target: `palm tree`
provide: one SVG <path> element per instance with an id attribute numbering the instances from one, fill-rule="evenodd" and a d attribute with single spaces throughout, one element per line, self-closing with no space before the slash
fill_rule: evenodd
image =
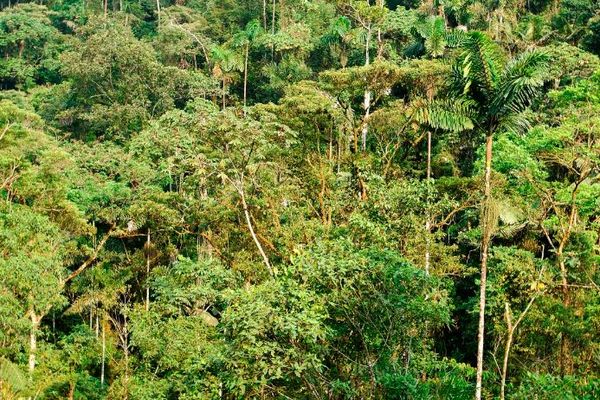
<path id="1" fill-rule="evenodd" d="M 447 33 L 444 19 L 436 16 L 429 16 L 418 19 L 414 24 L 412 30 L 416 40 L 407 48 L 406 53 L 409 55 L 417 55 L 425 53 L 431 58 L 435 58 L 443 56 L 447 45 L 446 37 Z"/>
<path id="2" fill-rule="evenodd" d="M 239 46 L 244 48 L 244 64 L 243 68 L 244 72 L 243 93 L 243 108 L 244 116 L 246 116 L 247 96 L 248 67 L 249 55 L 249 49 L 252 42 L 261 32 L 261 28 L 259 22 L 256 20 L 251 20 L 246 26 L 245 30 L 242 31 L 235 35 L 233 40 L 235 46 Z"/>
<path id="3" fill-rule="evenodd" d="M 226 105 L 226 96 L 228 84 L 234 80 L 236 70 L 237 71 L 241 71 L 243 67 L 241 60 L 236 53 L 224 46 L 215 46 L 212 50 L 213 69 L 212 72 L 214 77 L 222 81 L 222 108 L 225 109 Z"/>
<path id="4" fill-rule="evenodd" d="M 352 38 L 350 34 L 352 29 L 351 22 L 346 16 L 341 16 L 333 21 L 327 33 L 321 39 L 323 44 L 329 47 L 330 52 L 338 56 L 341 67 L 345 68 L 348 62 L 347 45 Z"/>
<path id="5" fill-rule="evenodd" d="M 498 46 L 485 34 L 478 32 L 470 32 L 463 45 L 464 51 L 452 71 L 452 86 L 455 94 L 473 101 L 475 110 L 474 122 L 476 129 L 485 135 L 485 165 L 484 196 L 481 217 L 481 269 L 476 382 L 476 399 L 481 400 L 485 320 L 486 292 L 488 250 L 496 221 L 491 190 L 491 172 L 493 137 L 496 132 L 503 130 L 513 130 L 522 131 L 528 128 L 528 124 L 523 112 L 539 93 L 547 76 L 548 58 L 545 54 L 535 51 L 528 51 L 516 58 L 506 61 Z"/>
<path id="6" fill-rule="evenodd" d="M 416 57 L 424 54 L 431 59 L 443 57 L 448 48 L 455 48 L 461 46 L 466 36 L 465 32 L 459 29 L 447 29 L 444 18 L 437 16 L 419 17 L 414 23 L 411 30 L 414 40 L 405 50 L 405 54 L 411 57 Z"/>

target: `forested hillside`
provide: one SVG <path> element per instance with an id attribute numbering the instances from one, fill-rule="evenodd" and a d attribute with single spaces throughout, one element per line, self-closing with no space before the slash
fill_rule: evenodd
<path id="1" fill-rule="evenodd" d="M 120 400 L 317 399 L 600 399 L 600 1 L 594 0 L 207 0 L 0 0 L 0 399 L 116 399 Z"/>

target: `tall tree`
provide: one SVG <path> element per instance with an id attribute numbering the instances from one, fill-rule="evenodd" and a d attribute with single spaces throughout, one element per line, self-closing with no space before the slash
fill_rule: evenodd
<path id="1" fill-rule="evenodd" d="M 383 7 L 383 3 L 378 1 L 376 5 L 371 5 L 369 0 L 343 0 L 339 2 L 340 6 L 349 17 L 354 20 L 361 30 L 361 38 L 364 38 L 364 66 L 367 67 L 371 64 L 371 51 L 373 32 L 376 28 L 383 20 L 388 9 Z M 373 93 L 368 89 L 364 91 L 363 99 L 364 121 L 361 131 L 361 147 L 362 151 L 366 151 L 366 147 L 368 131 L 368 118 L 371 112 L 372 100 Z M 381 41 L 381 34 L 379 34 L 377 39 Z M 383 46 L 382 42 L 377 44 L 379 47 Z"/>
<path id="2" fill-rule="evenodd" d="M 261 32 L 261 28 L 259 22 L 256 20 L 251 20 L 246 26 L 244 30 L 235 35 L 233 40 L 235 45 L 243 48 L 244 54 L 244 60 L 243 71 L 244 75 L 243 82 L 243 112 L 245 117 L 247 113 L 247 92 L 248 74 L 249 52 L 251 44 Z"/>
<path id="3" fill-rule="evenodd" d="M 228 85 L 234 81 L 237 72 L 244 70 L 244 64 L 243 59 L 238 56 L 234 51 L 224 46 L 215 46 L 212 50 L 213 67 L 212 72 L 214 78 L 221 80 L 222 84 L 222 109 L 225 109 L 227 104 L 226 97 L 228 90 Z"/>
<path id="4" fill-rule="evenodd" d="M 538 94 L 547 75 L 548 57 L 543 53 L 532 51 L 527 52 L 518 57 L 507 62 L 499 47 L 484 34 L 479 32 L 471 32 L 464 43 L 464 52 L 453 69 L 452 82 L 456 94 L 475 102 L 475 126 L 485 137 L 484 187 L 480 221 L 481 231 L 481 266 L 478 335 L 477 356 L 476 399 L 481 400 L 484 353 L 485 315 L 488 255 L 490 243 L 496 224 L 497 215 L 492 190 L 492 155 L 494 134 L 502 130 L 515 130 L 522 131 L 527 128 L 527 121 L 522 113 L 528 107 Z"/>

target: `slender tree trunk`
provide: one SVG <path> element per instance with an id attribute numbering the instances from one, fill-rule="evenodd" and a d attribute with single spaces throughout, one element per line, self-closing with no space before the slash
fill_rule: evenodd
<path id="1" fill-rule="evenodd" d="M 563 298 L 563 307 L 567 310 L 570 306 L 570 295 L 568 283 L 568 273 L 565 261 L 564 250 L 569 240 L 575 222 L 576 214 L 576 207 L 575 202 L 577 187 L 573 191 L 571 202 L 571 208 L 567 228 L 556 251 L 556 255 L 561 273 L 561 286 Z M 560 357 L 560 367 L 561 375 L 568 375 L 572 373 L 571 362 L 570 339 L 563 333 L 561 338 Z"/>
<path id="2" fill-rule="evenodd" d="M 129 354 L 128 331 L 128 326 L 127 317 L 125 314 L 124 319 L 123 329 L 124 345 L 123 347 L 124 351 L 124 360 L 125 362 L 124 381 L 125 390 L 124 395 L 124 400 L 128 400 L 129 392 Z"/>
<path id="3" fill-rule="evenodd" d="M 330 162 L 333 158 L 333 143 L 332 130 L 329 131 L 328 150 L 328 159 Z"/>
<path id="4" fill-rule="evenodd" d="M 104 17 L 107 17 L 108 11 L 108 0 L 104 0 L 103 9 L 104 7 Z"/>
<path id="5" fill-rule="evenodd" d="M 508 363 L 510 351 L 512 345 L 514 334 L 518 326 L 528 312 L 532 305 L 536 299 L 538 294 L 536 292 L 530 299 L 526 307 L 520 315 L 516 322 L 513 325 L 512 321 L 512 317 L 510 307 L 506 301 L 505 306 L 505 318 L 507 322 L 507 338 L 505 346 L 503 362 L 501 383 L 500 396 L 500 400 L 505 400 L 505 392 Z M 543 274 L 540 272 L 540 276 Z"/>
<path id="6" fill-rule="evenodd" d="M 156 29 L 160 29 L 161 19 L 161 9 L 160 0 L 156 0 L 157 12 L 157 18 L 158 28 Z"/>
<path id="7" fill-rule="evenodd" d="M 383 53 L 383 43 L 381 30 L 382 29 L 378 28 L 377 33 L 377 59 L 379 59 L 382 57 Z"/>
<path id="8" fill-rule="evenodd" d="M 367 120 L 370 114 L 371 100 L 371 92 L 367 89 L 364 94 L 364 100 L 363 105 L 365 112 L 363 125 L 361 137 L 361 146 L 363 151 L 366 151 L 366 145 L 368 130 L 368 125 Z M 371 26 L 369 25 L 367 30 L 367 34 L 365 46 L 365 66 L 370 65 L 370 57 L 369 52 L 371 33 Z"/>
<path id="9" fill-rule="evenodd" d="M 251 221 L 251 217 L 245 198 L 244 190 L 242 186 L 239 189 L 239 193 L 241 198 L 243 209 L 248 228 L 253 239 L 262 257 L 266 267 L 272 277 L 273 275 L 273 271 L 268 258 L 255 232 Z M 240 182 L 240 185 L 243 185 L 243 182 Z"/>
<path id="10" fill-rule="evenodd" d="M 377 29 L 377 59 L 381 58 L 383 54 L 383 41 L 381 29 L 379 26 Z M 384 1 L 382 0 L 377 0 L 377 4 L 380 8 L 384 9 Z"/>
<path id="11" fill-rule="evenodd" d="M 30 340 L 29 363 L 29 373 L 33 374 L 36 364 L 37 342 L 37 334 L 41 320 L 41 316 L 36 315 L 35 311 L 32 306 L 30 310 L 31 327 L 30 332 Z"/>
<path id="12" fill-rule="evenodd" d="M 247 90 L 248 70 L 249 48 L 249 43 L 247 43 L 246 46 L 245 51 L 244 72 L 243 99 L 243 112 L 245 118 L 247 114 Z"/>
<path id="13" fill-rule="evenodd" d="M 490 220 L 491 196 L 491 167 L 492 157 L 493 135 L 489 133 L 486 140 L 485 177 L 485 182 L 484 201 L 482 213 L 482 222 L 481 265 L 480 290 L 479 315 L 478 332 L 477 362 L 476 385 L 476 400 L 481 400 L 484 351 L 485 317 L 486 297 L 487 271 L 488 254 L 492 225 Z"/>
<path id="14" fill-rule="evenodd" d="M 343 139 L 342 137 L 338 137 L 337 143 L 336 156 L 336 173 L 340 174 L 341 162 L 341 157 L 343 150 Z"/>
<path id="15" fill-rule="evenodd" d="M 222 109 L 225 110 L 226 106 L 226 87 L 225 80 L 223 77 L 222 88 Z"/>
<path id="16" fill-rule="evenodd" d="M 150 231 L 149 227 L 147 231 L 146 254 L 146 298 L 145 307 L 146 311 L 149 311 L 150 299 L 150 285 L 149 281 L 150 271 Z"/>
<path id="17" fill-rule="evenodd" d="M 272 0 L 272 7 L 271 26 L 271 34 L 274 35 L 275 33 L 275 26 L 276 6 L 276 0 Z M 272 42 L 271 47 L 271 58 L 273 61 L 274 57 L 274 45 Z"/>
<path id="18" fill-rule="evenodd" d="M 70 400 L 74 400 L 74 396 L 76 384 L 76 382 L 77 381 L 73 380 L 69 383 L 69 387 L 68 398 Z"/>
<path id="19" fill-rule="evenodd" d="M 561 273 L 561 286 L 563 298 L 563 307 L 567 310 L 570 306 L 570 294 L 568 282 L 568 272 L 565 260 L 564 251 L 572 232 L 576 222 L 577 212 L 576 202 L 579 186 L 586 178 L 589 174 L 589 170 L 587 173 L 582 173 L 571 193 L 569 217 L 567 226 L 563 233 L 556 252 L 556 257 Z M 560 357 L 559 363 L 561 376 L 572 374 L 571 344 L 569 338 L 563 333 L 561 338 Z"/>
<path id="20" fill-rule="evenodd" d="M 430 203 L 430 196 L 431 174 L 431 141 L 432 139 L 430 130 L 428 130 L 427 135 L 427 197 L 426 227 L 426 239 L 425 262 L 425 272 L 428 276 L 430 272 L 430 242 L 431 226 Z"/>
<path id="21" fill-rule="evenodd" d="M 104 387 L 105 375 L 105 370 L 106 348 L 106 322 L 104 318 L 103 317 L 102 330 L 102 348 L 101 369 L 101 373 L 100 382 L 102 387 Z"/>
<path id="22" fill-rule="evenodd" d="M 263 27 L 266 32 L 267 30 L 267 0 L 263 0 L 263 4 L 262 2 L 263 8 L 262 14 L 263 20 Z"/>
<path id="23" fill-rule="evenodd" d="M 508 363 L 510 348 L 512 344 L 514 330 L 513 332 L 512 327 L 510 327 L 508 332 L 507 339 L 505 346 L 502 371 L 502 376 L 500 394 L 500 400 L 505 400 L 505 391 Z"/>
<path id="24" fill-rule="evenodd" d="M 567 375 L 571 373 L 570 362 L 570 340 L 564 333 L 561 335 L 560 356 L 560 368 L 561 376 Z M 563 306 L 566 310 L 570 305 L 570 299 L 567 276 L 566 266 L 564 260 L 561 247 L 557 252 L 557 257 L 559 260 L 559 264 L 561 271 L 561 283 L 563 299 Z"/>

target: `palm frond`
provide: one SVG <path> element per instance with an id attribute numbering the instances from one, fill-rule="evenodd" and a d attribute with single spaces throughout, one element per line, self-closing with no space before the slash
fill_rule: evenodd
<path id="1" fill-rule="evenodd" d="M 330 27 L 328 31 L 322 38 L 322 43 L 327 45 L 336 44 L 342 41 L 345 36 L 350 32 L 351 28 L 351 23 L 349 19 L 345 16 L 341 16 L 334 21 Z"/>
<path id="2" fill-rule="evenodd" d="M 414 41 L 408 45 L 405 49 L 404 51 L 404 55 L 409 58 L 416 58 L 426 52 L 425 45 L 423 42 L 419 41 Z"/>
<path id="3" fill-rule="evenodd" d="M 499 48 L 490 38 L 483 33 L 475 31 L 467 34 L 467 37 L 463 44 L 464 52 L 460 62 L 465 85 L 462 91 L 476 91 L 488 101 L 493 97 L 493 93 L 500 76 L 500 71 L 503 64 L 503 58 Z"/>
<path id="4" fill-rule="evenodd" d="M 447 46 L 446 37 L 446 28 L 444 19 L 437 16 L 420 17 L 415 21 L 411 29 L 412 33 L 415 37 L 415 40 L 405 52 L 407 55 L 412 56 L 420 55 L 424 52 L 431 57 L 434 58 L 442 56 Z"/>
<path id="5" fill-rule="evenodd" d="M 424 101 L 420 102 L 415 102 L 414 117 L 417 122 L 427 125 L 433 128 L 441 129 L 454 132 L 457 132 L 474 129 L 474 125 L 472 119 L 473 111 L 472 113 L 473 102 L 461 99 L 455 100 L 443 99 L 445 100 L 436 100 L 429 102 Z"/>
<path id="6" fill-rule="evenodd" d="M 428 34 L 425 38 L 425 47 L 428 54 L 433 58 L 443 56 L 447 43 L 446 42 L 446 32 L 445 23 L 443 19 L 439 17 L 435 17 L 431 20 Z"/>
<path id="7" fill-rule="evenodd" d="M 538 94 L 544 83 L 547 78 L 549 69 L 548 56 L 544 53 L 536 51 L 529 51 L 516 58 L 509 62 L 504 71 L 500 81 L 501 82 L 496 91 L 490 109 L 490 113 L 499 117 L 499 118 L 510 113 L 519 113 L 525 110 L 531 103 Z"/>
<path id="8" fill-rule="evenodd" d="M 446 31 L 445 39 L 448 47 L 453 48 L 457 48 L 462 46 L 468 37 L 467 32 L 459 29 L 453 29 L 447 32 Z"/>
<path id="9" fill-rule="evenodd" d="M 501 116 L 497 121 L 497 129 L 505 131 L 513 132 L 519 134 L 523 134 L 528 131 L 531 127 L 529 121 L 523 113 L 508 113 Z"/>
<path id="10" fill-rule="evenodd" d="M 4 382 L 4 383 L 10 391 L 17 394 L 25 390 L 27 386 L 28 381 L 25 375 L 18 366 L 9 360 L 5 358 L 0 358 L 0 383 Z"/>

